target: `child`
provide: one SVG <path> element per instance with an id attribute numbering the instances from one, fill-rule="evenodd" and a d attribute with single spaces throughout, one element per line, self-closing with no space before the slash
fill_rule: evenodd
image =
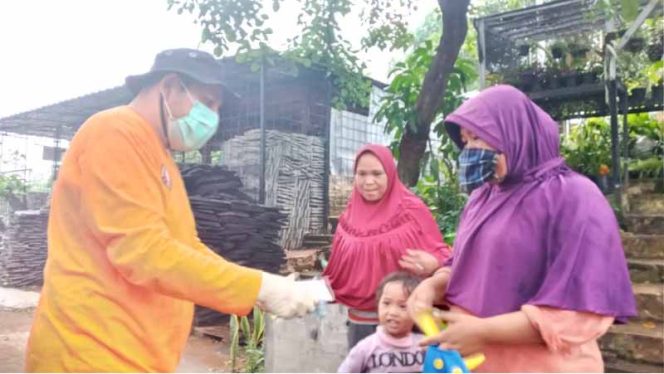
<path id="1" fill-rule="evenodd" d="M 371 373 L 388 372 L 421 372 L 424 356 L 424 352 L 418 344 L 424 336 L 412 332 L 414 324 L 413 320 L 409 317 L 406 306 L 408 298 L 419 282 L 419 278 L 404 272 L 396 272 L 390 274 L 382 280 L 376 292 L 378 308 L 379 325 L 376 332 L 362 340 L 353 348 L 338 369 L 338 373 L 352 373 L 367 372 Z"/>

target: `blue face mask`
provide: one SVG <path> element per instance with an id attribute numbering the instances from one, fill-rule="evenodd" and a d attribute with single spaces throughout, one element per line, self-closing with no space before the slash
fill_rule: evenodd
<path id="1" fill-rule="evenodd" d="M 497 160 L 498 153 L 491 150 L 475 148 L 464 148 L 460 154 L 459 159 L 459 181 L 461 189 L 469 194 L 475 189 L 487 182 L 495 179 Z"/>
<path id="2" fill-rule="evenodd" d="M 174 118 L 171 111 L 162 94 L 162 99 L 169 116 L 165 129 L 169 147 L 171 150 L 184 152 L 200 149 L 213 137 L 217 130 L 219 122 L 219 117 L 217 113 L 199 101 L 194 99 L 184 84 L 182 84 L 189 98 L 193 104 L 188 114 L 179 118 Z"/>

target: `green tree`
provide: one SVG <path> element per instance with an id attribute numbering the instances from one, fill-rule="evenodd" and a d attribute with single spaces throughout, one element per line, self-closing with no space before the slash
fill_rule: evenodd
<path id="1" fill-rule="evenodd" d="M 438 41 L 435 54 L 425 74 L 420 91 L 415 104 L 415 115 L 406 123 L 399 147 L 399 161 L 398 168 L 401 179 L 409 186 L 414 186 L 419 178 L 421 161 L 424 156 L 429 137 L 431 125 L 441 110 L 448 87 L 450 77 L 454 72 L 455 64 L 468 30 L 467 13 L 470 0 L 438 0 L 442 15 L 442 34 Z"/>
<path id="2" fill-rule="evenodd" d="M 10 205 L 13 210 L 18 210 L 25 209 L 26 206 L 24 198 L 27 186 L 24 180 L 14 175 L 0 175 L 0 198 L 5 199 Z"/>
<path id="3" fill-rule="evenodd" d="M 446 78 L 447 86 L 438 103 L 431 103 L 426 110 L 422 110 L 423 97 L 436 97 L 425 93 L 435 59 L 440 55 L 440 46 L 438 42 L 443 39 L 445 20 L 439 8 L 426 16 L 425 20 L 414 32 L 413 38 L 414 44 L 404 61 L 395 64 L 391 73 L 392 80 L 378 113 L 377 120 L 386 120 L 387 126 L 386 130 L 394 135 L 393 151 L 399 159 L 399 165 L 409 165 L 418 160 L 419 172 L 426 171 L 428 166 L 438 163 L 429 164 L 431 150 L 425 150 L 422 155 L 404 152 L 404 144 L 408 139 L 408 134 L 418 137 L 418 147 L 423 147 L 421 141 L 426 135 L 418 132 L 425 127 L 420 123 L 423 113 L 427 114 L 425 123 L 435 124 L 434 131 L 442 144 L 446 144 L 445 134 L 440 119 L 458 107 L 461 103 L 465 92 L 478 88 L 477 73 L 478 58 L 477 51 L 477 32 L 468 21 L 468 31 L 453 67 Z M 478 0 L 471 4 L 468 11 L 469 16 L 476 17 L 535 5 L 535 0 Z M 405 175 L 401 173 L 402 178 L 412 184 L 420 175 Z M 443 158 L 457 156 L 441 151 Z M 410 170 L 414 166 L 404 166 Z"/>
<path id="4" fill-rule="evenodd" d="M 302 31 L 291 42 L 289 50 L 285 55 L 305 65 L 314 64 L 328 70 L 330 81 L 336 92 L 334 104 L 339 107 L 349 104 L 367 105 L 370 83 L 361 76 L 365 67 L 358 57 L 358 53 L 340 31 L 339 20 L 349 15 L 354 7 L 362 7 L 360 17 L 366 31 L 362 38 L 362 49 L 377 48 L 382 50 L 407 49 L 412 43 L 413 37 L 408 31 L 407 17 L 417 8 L 417 0 L 367 0 L 359 5 L 347 0 L 300 0 L 300 12 L 296 20 Z M 470 0 L 438 0 L 443 32 L 436 44 L 435 53 L 428 66 L 415 105 L 415 115 L 403 132 L 399 147 L 402 156 L 399 163 L 399 174 L 407 185 L 415 185 L 419 176 L 419 165 L 424 154 L 431 125 L 445 96 L 449 77 L 453 73 L 456 60 L 467 33 L 467 11 Z M 202 41 L 215 43 L 217 56 L 223 54 L 235 43 L 240 44 L 240 54 L 249 54 L 257 49 L 263 57 L 268 50 L 267 38 L 274 31 L 265 25 L 270 16 L 264 8 L 262 0 L 168 0 L 169 7 L 184 12 L 195 14 L 202 29 Z M 272 11 L 278 14 L 282 0 L 272 0 Z"/>

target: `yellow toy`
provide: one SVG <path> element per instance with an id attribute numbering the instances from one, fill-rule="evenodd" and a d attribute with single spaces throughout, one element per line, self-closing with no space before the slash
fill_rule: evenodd
<path id="1" fill-rule="evenodd" d="M 436 345 L 432 345 L 428 347 L 425 357 L 423 368 L 423 373 L 468 373 L 482 364 L 485 360 L 485 356 L 480 353 L 464 358 L 457 351 L 441 349 Z M 443 323 L 440 327 L 433 316 L 432 311 L 421 312 L 415 321 L 424 334 L 428 337 L 432 337 L 440 333 L 441 329 L 445 327 Z"/>

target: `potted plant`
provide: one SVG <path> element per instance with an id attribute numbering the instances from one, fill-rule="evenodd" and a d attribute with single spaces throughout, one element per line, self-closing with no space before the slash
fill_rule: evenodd
<path id="1" fill-rule="evenodd" d="M 558 42 L 553 43 L 551 47 L 551 54 L 554 59 L 559 59 L 563 58 L 567 51 L 567 47 L 565 43 L 560 41 L 556 41 Z"/>
<path id="2" fill-rule="evenodd" d="M 656 62 L 661 60 L 664 54 L 664 45 L 661 40 L 658 42 L 656 42 L 652 44 L 649 44 L 646 51 L 648 57 L 651 62 Z"/>
<path id="3" fill-rule="evenodd" d="M 576 59 L 580 59 L 585 58 L 590 50 L 590 41 L 586 40 L 587 41 L 577 40 L 569 45 L 569 50 L 572 57 Z"/>
<path id="4" fill-rule="evenodd" d="M 566 87 L 573 87 L 577 85 L 581 84 L 581 76 L 580 72 L 576 69 L 566 69 L 560 73 L 560 78 L 561 86 Z"/>
<path id="5" fill-rule="evenodd" d="M 655 103 L 659 103 L 660 105 L 663 101 L 664 97 L 664 86 L 663 86 L 661 81 L 660 80 L 659 84 L 651 87 L 652 93 L 652 98 Z"/>
<path id="6" fill-rule="evenodd" d="M 646 49 L 646 53 L 648 57 L 651 62 L 656 62 L 661 60 L 664 53 L 664 33 L 662 29 L 657 24 L 649 27 L 647 31 L 649 43 Z"/>
<path id="7" fill-rule="evenodd" d="M 538 87 L 538 83 L 539 67 L 535 64 L 529 66 L 525 66 L 519 73 L 519 81 L 521 85 L 521 89 L 525 92 L 536 90 Z"/>
<path id="8" fill-rule="evenodd" d="M 555 62 L 550 62 L 544 69 L 540 70 L 538 76 L 538 80 L 543 89 L 555 89 L 560 87 L 559 81 L 560 69 Z"/>
<path id="9" fill-rule="evenodd" d="M 633 53 L 637 53 L 641 51 L 642 51 L 645 46 L 645 39 L 642 37 L 637 37 L 639 36 L 635 37 L 632 37 L 627 43 L 624 48 L 627 51 Z"/>
<path id="10" fill-rule="evenodd" d="M 645 27 L 644 33 L 648 41 L 648 45 L 646 48 L 646 54 L 651 62 L 656 62 L 661 60 L 664 53 L 664 22 L 661 17 L 659 19 L 655 20 L 650 19 L 646 20 L 644 25 Z"/>
<path id="11" fill-rule="evenodd" d="M 641 33 L 637 33 L 632 35 L 632 36 L 627 43 L 624 48 L 627 51 L 631 53 L 637 53 L 643 50 L 645 46 L 646 42 L 644 37 Z"/>
<path id="12" fill-rule="evenodd" d="M 638 87 L 632 89 L 629 96 L 629 99 L 628 99 L 630 103 L 634 103 L 636 104 L 642 102 L 645 98 L 646 90 L 647 89 L 642 87 Z"/>
<path id="13" fill-rule="evenodd" d="M 607 33 L 605 37 L 605 43 L 609 43 L 620 38 L 625 34 L 626 30 L 627 29 L 622 29 L 624 30 L 615 31 Z"/>
<path id="14" fill-rule="evenodd" d="M 599 62 L 593 62 L 586 65 L 586 67 L 581 74 L 581 84 L 594 84 L 599 82 L 600 78 L 603 73 L 603 65 Z"/>

